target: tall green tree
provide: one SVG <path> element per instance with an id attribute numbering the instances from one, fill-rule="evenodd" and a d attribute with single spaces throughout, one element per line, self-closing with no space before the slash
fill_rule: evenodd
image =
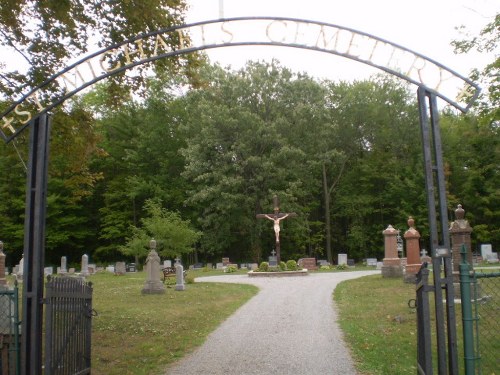
<path id="1" fill-rule="evenodd" d="M 160 255 L 171 258 L 192 252 L 199 237 L 201 234 L 192 228 L 189 220 L 184 220 L 180 217 L 179 213 L 170 211 L 162 207 L 160 201 L 147 200 L 145 204 L 144 211 L 148 214 L 141 221 L 140 226 L 136 226 L 132 227 L 132 235 L 124 246 L 120 246 L 120 250 L 123 254 L 135 257 L 137 264 L 140 258 L 145 258 L 148 252 L 149 241 L 153 238 L 157 241 L 157 250 Z"/>

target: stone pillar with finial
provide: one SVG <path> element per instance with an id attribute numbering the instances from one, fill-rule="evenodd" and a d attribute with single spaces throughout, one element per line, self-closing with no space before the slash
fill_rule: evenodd
<path id="1" fill-rule="evenodd" d="M 382 232 L 384 236 L 384 242 L 385 256 L 383 260 L 382 273 L 382 277 L 403 277 L 403 269 L 401 265 L 401 260 L 398 256 L 397 245 L 397 238 L 398 230 L 392 227 L 392 225 L 388 225 L 388 227 Z"/>
<path id="2" fill-rule="evenodd" d="M 7 285 L 6 275 L 5 268 L 5 260 L 6 256 L 4 252 L 3 251 L 3 243 L 4 242 L 0 241 L 0 286 L 4 286 Z"/>
<path id="3" fill-rule="evenodd" d="M 414 283 L 418 272 L 421 266 L 420 255 L 420 243 L 419 245 L 420 234 L 415 228 L 415 223 L 413 218 L 409 216 L 408 223 L 409 229 L 405 232 L 404 236 L 406 244 L 407 263 L 406 267 L 406 271 L 404 277 L 404 281 L 410 283 Z"/>
<path id="4" fill-rule="evenodd" d="M 472 260 L 471 237 L 472 228 L 464 217 L 465 216 L 465 212 L 460 203 L 455 211 L 455 221 L 452 222 L 449 230 L 451 239 L 453 272 L 454 283 L 459 283 L 459 266 L 461 259 L 461 248 L 464 243 L 467 251 L 466 256 L 467 262 L 472 266 Z"/>
<path id="5" fill-rule="evenodd" d="M 150 244 L 150 251 L 146 260 L 146 275 L 147 273 L 145 284 L 142 290 L 142 294 L 165 294 L 165 287 L 161 281 L 160 268 L 160 258 L 156 250 L 157 241 L 151 238 Z"/>

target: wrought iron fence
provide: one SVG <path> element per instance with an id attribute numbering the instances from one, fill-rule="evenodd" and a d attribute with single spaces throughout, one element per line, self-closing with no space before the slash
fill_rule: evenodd
<path id="1" fill-rule="evenodd" d="M 45 348 L 45 375 L 55 375 L 90 374 L 91 360 L 91 330 L 92 306 L 92 284 L 79 278 L 69 277 L 56 277 L 49 279 L 46 285 L 46 297 Z"/>
<path id="2" fill-rule="evenodd" d="M 1 286 L 0 291 L 0 375 L 16 375 L 20 373 L 20 334 L 19 307 L 18 309 L 19 301 L 17 282 L 13 289 L 10 289 L 5 286 Z"/>

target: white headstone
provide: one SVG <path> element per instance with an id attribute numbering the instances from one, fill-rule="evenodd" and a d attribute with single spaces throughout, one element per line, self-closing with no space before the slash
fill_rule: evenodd
<path id="1" fill-rule="evenodd" d="M 383 265 L 383 262 L 377 262 L 376 267 L 377 270 L 381 270 Z"/>
<path id="2" fill-rule="evenodd" d="M 217 269 L 219 270 L 224 268 L 224 267 L 223 263 L 217 263 L 216 265 L 216 269 Z"/>
<path id="3" fill-rule="evenodd" d="M 106 267 L 106 271 L 112 273 L 116 272 L 115 271 L 115 267 L 113 265 L 109 265 Z"/>
<path id="4" fill-rule="evenodd" d="M 347 254 L 338 254 L 338 263 L 336 264 L 341 265 L 347 265 Z"/>
<path id="5" fill-rule="evenodd" d="M 160 259 L 156 251 L 153 247 L 150 251 L 146 260 L 146 271 L 147 275 L 145 284 L 142 290 L 142 294 L 161 294 L 165 293 L 165 288 L 161 280 Z"/>
<path id="6" fill-rule="evenodd" d="M 481 255 L 485 260 L 488 256 L 488 255 L 492 254 L 493 250 L 492 249 L 492 245 L 490 244 L 481 244 Z"/>
<path id="7" fill-rule="evenodd" d="M 87 276 L 89 275 L 88 266 L 88 255 L 84 254 L 82 257 L 81 266 L 81 272 L 82 276 Z"/>
<path id="8" fill-rule="evenodd" d="M 44 270 L 44 275 L 47 276 L 52 275 L 53 273 L 53 267 L 45 267 Z"/>
<path id="9" fill-rule="evenodd" d="M 367 258 L 366 260 L 367 266 L 377 266 L 377 259 L 375 258 Z"/>
<path id="10" fill-rule="evenodd" d="M 126 271 L 126 266 L 125 262 L 116 262 L 115 267 L 115 274 L 118 275 L 125 275 Z"/>
<path id="11" fill-rule="evenodd" d="M 67 258 L 66 256 L 62 256 L 61 259 L 61 264 L 60 269 L 58 273 L 61 274 L 66 274 L 68 272 L 67 269 Z"/>
<path id="12" fill-rule="evenodd" d="M 176 262 L 176 283 L 175 290 L 177 291 L 181 291 L 185 290 L 184 277 L 184 270 L 182 264 L 181 264 L 178 262 Z"/>
<path id="13" fill-rule="evenodd" d="M 172 263 L 171 260 L 164 260 L 163 265 L 163 267 L 172 267 Z"/>

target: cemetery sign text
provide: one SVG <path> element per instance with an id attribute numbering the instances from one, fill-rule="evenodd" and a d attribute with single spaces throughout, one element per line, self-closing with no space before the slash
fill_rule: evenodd
<path id="1" fill-rule="evenodd" d="M 75 94 L 102 79 L 139 65 L 163 58 L 180 55 L 200 50 L 232 46 L 263 45 L 292 47 L 323 52 L 341 56 L 375 67 L 406 80 L 416 85 L 424 87 L 455 107 L 465 112 L 479 94 L 480 89 L 476 84 L 441 64 L 420 54 L 388 41 L 356 30 L 322 22 L 286 18 L 264 17 L 242 17 L 201 22 L 179 26 L 136 36 L 85 57 L 49 78 L 43 83 L 17 98 L 13 99 L 8 109 L 0 115 L 0 134 L 7 143 L 16 137 L 28 124 L 35 117 L 50 110 Z"/>

